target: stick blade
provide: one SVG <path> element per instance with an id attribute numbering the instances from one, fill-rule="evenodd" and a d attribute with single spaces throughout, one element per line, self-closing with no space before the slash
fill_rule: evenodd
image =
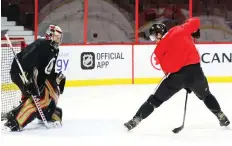
<path id="1" fill-rule="evenodd" d="M 180 132 L 183 128 L 183 126 L 176 128 L 172 130 L 174 132 L 172 133 L 176 133 L 175 134 Z"/>

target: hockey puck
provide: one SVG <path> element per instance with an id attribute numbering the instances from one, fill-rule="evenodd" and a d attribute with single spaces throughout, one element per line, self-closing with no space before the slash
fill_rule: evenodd
<path id="1" fill-rule="evenodd" d="M 95 32 L 93 35 L 94 38 L 97 38 L 98 36 L 97 32 L 96 34 Z"/>

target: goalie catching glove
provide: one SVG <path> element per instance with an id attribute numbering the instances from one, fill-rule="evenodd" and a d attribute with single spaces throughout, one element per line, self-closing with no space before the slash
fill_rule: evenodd
<path id="1" fill-rule="evenodd" d="M 65 78 L 64 74 L 61 73 L 63 72 L 58 72 L 60 73 L 54 73 L 55 78 L 56 82 L 57 86 L 58 85 L 60 92 L 60 94 L 62 94 L 64 90 L 64 88 L 66 81 L 66 76 Z"/>

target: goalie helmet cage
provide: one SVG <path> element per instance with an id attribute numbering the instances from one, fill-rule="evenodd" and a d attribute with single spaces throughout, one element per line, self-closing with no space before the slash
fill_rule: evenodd
<path id="1" fill-rule="evenodd" d="M 22 96 L 21 92 L 17 86 L 12 82 L 10 75 L 10 71 L 12 62 L 14 58 L 13 52 L 12 51 L 6 39 L 7 38 L 1 38 L 1 120 L 2 120 L 6 117 L 6 113 L 13 109 L 15 107 L 19 105 Z M 24 38 L 10 38 L 13 48 L 15 52 L 16 53 L 20 52 L 22 48 L 24 48 L 26 45 Z"/>

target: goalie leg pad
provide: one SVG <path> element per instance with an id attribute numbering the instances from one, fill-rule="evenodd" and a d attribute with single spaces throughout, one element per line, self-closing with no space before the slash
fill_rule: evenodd
<path id="1" fill-rule="evenodd" d="M 32 121 L 36 116 L 36 112 L 37 110 L 34 104 L 32 99 L 30 98 L 28 98 L 23 104 L 21 108 L 16 115 L 16 117 L 15 117 L 17 121 L 21 127 L 24 127 Z"/>
<path id="2" fill-rule="evenodd" d="M 33 100 L 31 99 L 33 98 L 28 98 L 25 102 L 20 110 L 17 114 L 16 119 L 20 126 L 23 127 L 24 127 L 36 118 L 36 116 L 40 116 L 35 105 Z M 45 90 L 45 91 L 42 98 L 39 101 L 40 107 L 43 109 L 47 107 L 50 103 L 51 100 L 49 98 L 49 94 L 47 90 Z"/>
<path id="3" fill-rule="evenodd" d="M 57 107 L 53 113 L 46 113 L 47 115 L 45 116 L 48 116 L 48 114 L 52 116 L 48 117 L 49 121 L 48 119 L 48 122 L 50 126 L 51 127 L 55 128 L 60 127 L 62 127 L 62 109 L 58 107 Z M 38 118 L 41 123 L 41 118 L 38 117 Z"/>
<path id="4" fill-rule="evenodd" d="M 52 115 L 52 120 L 53 122 L 57 121 L 62 122 L 62 109 L 58 107 L 57 107 L 55 111 Z"/>
<path id="5" fill-rule="evenodd" d="M 48 122 L 53 122 L 58 121 L 62 122 L 62 110 L 61 108 L 56 106 L 54 101 L 51 101 L 50 105 L 45 109 L 43 110 L 46 118 Z M 37 117 L 40 121 L 41 119 L 41 118 L 38 114 Z"/>
<path id="6" fill-rule="evenodd" d="M 6 116 L 7 122 L 3 125 L 6 127 L 10 129 L 10 131 L 21 131 L 22 127 L 21 127 L 16 119 L 16 117 L 18 113 L 22 108 L 24 103 L 21 103 L 20 105 L 12 110 L 6 114 Z"/>
<path id="7" fill-rule="evenodd" d="M 44 108 L 43 110 L 45 117 L 47 121 L 51 121 L 52 117 L 53 112 L 54 113 L 56 109 L 56 105 L 54 101 L 55 100 L 51 100 L 51 101 L 48 107 Z M 42 120 L 40 116 L 41 115 L 37 115 L 37 118 L 40 120 Z"/>

